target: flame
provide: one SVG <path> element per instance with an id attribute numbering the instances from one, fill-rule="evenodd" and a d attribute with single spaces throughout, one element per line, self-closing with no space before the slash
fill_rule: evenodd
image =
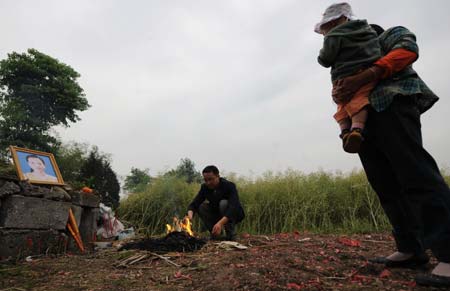
<path id="1" fill-rule="evenodd" d="M 168 224 L 166 224 L 166 233 L 177 232 L 181 232 L 183 231 L 187 233 L 191 236 L 194 236 L 194 232 L 192 230 L 192 224 L 189 218 L 187 217 L 186 217 L 181 220 L 174 216 L 172 225 Z"/>

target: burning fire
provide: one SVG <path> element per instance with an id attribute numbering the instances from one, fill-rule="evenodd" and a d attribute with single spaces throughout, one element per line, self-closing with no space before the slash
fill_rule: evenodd
<path id="1" fill-rule="evenodd" d="M 177 232 L 181 232 L 183 231 L 187 233 L 191 236 L 194 236 L 194 234 L 192 230 L 192 224 L 189 218 L 187 217 L 181 220 L 174 216 L 172 225 L 168 224 L 166 224 L 166 233 Z"/>

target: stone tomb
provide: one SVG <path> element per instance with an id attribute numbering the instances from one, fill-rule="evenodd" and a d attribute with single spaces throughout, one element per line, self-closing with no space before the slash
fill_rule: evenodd
<path id="1" fill-rule="evenodd" d="M 89 252 L 93 250 L 92 241 L 95 240 L 97 219 L 99 214 L 99 198 L 96 194 L 73 191 L 69 187 L 49 186 L 37 186 L 18 180 L 14 177 L 0 176 L 0 260 L 10 257 L 21 258 L 28 256 L 52 253 L 63 253 L 69 250 L 74 252 L 78 251 L 71 236 L 66 231 L 66 227 L 70 208 L 73 212 L 85 247 Z"/>

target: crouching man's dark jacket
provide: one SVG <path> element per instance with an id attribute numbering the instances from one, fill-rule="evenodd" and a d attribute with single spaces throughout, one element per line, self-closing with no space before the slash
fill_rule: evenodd
<path id="1" fill-rule="evenodd" d="M 211 207 L 216 209 L 219 213 L 219 204 L 221 200 L 228 200 L 228 206 L 225 216 L 233 222 L 236 223 L 242 221 L 245 216 L 243 208 L 240 202 L 237 189 L 235 184 L 223 178 L 220 178 L 219 186 L 215 189 L 210 189 L 203 183 L 200 190 L 194 199 L 189 206 L 188 209 L 197 212 L 201 204 L 206 200 L 209 202 Z"/>

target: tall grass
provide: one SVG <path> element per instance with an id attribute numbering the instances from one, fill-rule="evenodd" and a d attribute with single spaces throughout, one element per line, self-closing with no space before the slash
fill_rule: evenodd
<path id="1" fill-rule="evenodd" d="M 355 172 L 347 175 L 322 172 L 309 174 L 293 171 L 289 171 L 279 174 L 268 173 L 253 181 L 248 181 L 240 178 L 237 183 L 241 193 L 240 197 L 245 207 L 247 215 L 241 226 L 242 230 L 254 233 L 269 233 L 288 232 L 294 230 L 308 230 L 316 232 L 359 232 L 384 230 L 388 228 L 388 223 L 376 196 L 369 186 L 363 172 Z"/>
<path id="2" fill-rule="evenodd" d="M 298 230 L 306 230 L 314 232 L 343 232 L 347 233 L 384 231 L 390 229 L 389 223 L 383 211 L 375 194 L 369 185 L 363 172 L 353 172 L 348 174 L 321 172 L 307 174 L 290 170 L 282 173 L 267 173 L 255 179 L 251 179 L 243 177 L 229 177 L 238 187 L 240 199 L 246 213 L 246 217 L 239 226 L 239 231 L 255 234 L 268 234 Z M 132 195 L 122 202 L 118 212 L 124 220 L 131 222 L 149 234 L 160 234 L 165 230 L 164 225 L 172 220 L 173 215 L 184 216 L 187 206 L 200 188 L 199 184 L 189 184 L 178 178 L 170 177 L 159 177 L 143 192 Z M 448 175 L 445 180 L 450 181 Z M 195 227 L 199 226 L 197 221 Z"/>

